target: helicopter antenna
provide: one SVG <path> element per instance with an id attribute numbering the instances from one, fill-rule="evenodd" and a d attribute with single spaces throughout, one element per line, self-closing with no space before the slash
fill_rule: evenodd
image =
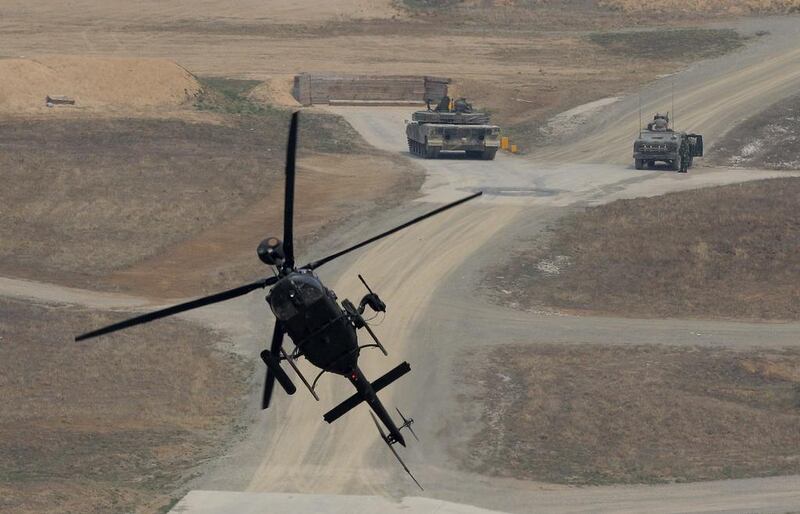
<path id="1" fill-rule="evenodd" d="M 373 292 L 361 274 L 357 274 L 359 279 L 365 287 L 370 294 L 374 294 Z"/>

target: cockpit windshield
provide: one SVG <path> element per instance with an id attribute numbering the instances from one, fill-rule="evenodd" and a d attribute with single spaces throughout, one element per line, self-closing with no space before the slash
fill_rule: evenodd
<path id="1" fill-rule="evenodd" d="M 286 320 L 290 319 L 299 313 L 303 309 L 309 307 L 322 298 L 324 294 L 324 290 L 321 284 L 315 277 L 298 274 L 294 274 L 282 280 L 273 287 L 270 297 L 270 304 L 276 316 L 282 320 Z"/>
<path id="2" fill-rule="evenodd" d="M 308 306 L 314 303 L 323 296 L 323 292 L 318 282 L 295 281 L 295 284 L 303 301 L 304 305 Z"/>

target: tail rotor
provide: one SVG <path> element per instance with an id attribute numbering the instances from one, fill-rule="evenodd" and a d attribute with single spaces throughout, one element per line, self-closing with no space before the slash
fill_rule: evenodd
<path id="1" fill-rule="evenodd" d="M 413 418 L 406 418 L 398 408 L 395 408 L 403 421 L 402 425 L 398 428 L 401 430 L 407 428 L 416 440 L 419 441 L 419 439 L 413 430 L 411 425 L 415 422 Z"/>

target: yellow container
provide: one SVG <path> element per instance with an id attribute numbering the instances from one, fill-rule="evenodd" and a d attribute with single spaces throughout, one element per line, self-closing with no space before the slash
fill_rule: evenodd
<path id="1" fill-rule="evenodd" d="M 511 153 L 517 153 L 518 149 L 516 144 L 512 144 L 511 147 Z"/>
<path id="2" fill-rule="evenodd" d="M 509 138 L 506 136 L 502 136 L 500 142 L 500 148 L 504 150 L 508 150 L 509 146 Z"/>

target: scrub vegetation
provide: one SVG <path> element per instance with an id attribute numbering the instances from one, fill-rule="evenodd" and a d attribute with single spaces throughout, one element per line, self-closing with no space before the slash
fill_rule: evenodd
<path id="1" fill-rule="evenodd" d="M 491 274 L 497 282 L 490 288 L 497 299 L 503 303 L 527 309 L 550 309 L 636 317 L 726 318 L 762 320 L 800 320 L 800 212 L 800 178 L 780 178 L 669 194 L 659 197 L 617 201 L 567 216 L 560 221 L 546 237 L 531 240 L 519 247 L 505 268 Z"/>
<path id="2" fill-rule="evenodd" d="M 800 432 L 800 354 L 796 350 L 735 352 L 721 348 L 537 344 L 499 347 L 465 358 L 467 385 L 466 403 L 477 402 L 472 408 L 480 416 L 464 421 L 481 426 L 469 447 L 471 454 L 459 456 L 468 469 L 492 475 L 576 485 L 663 483 L 795 474 L 800 472 Z"/>

